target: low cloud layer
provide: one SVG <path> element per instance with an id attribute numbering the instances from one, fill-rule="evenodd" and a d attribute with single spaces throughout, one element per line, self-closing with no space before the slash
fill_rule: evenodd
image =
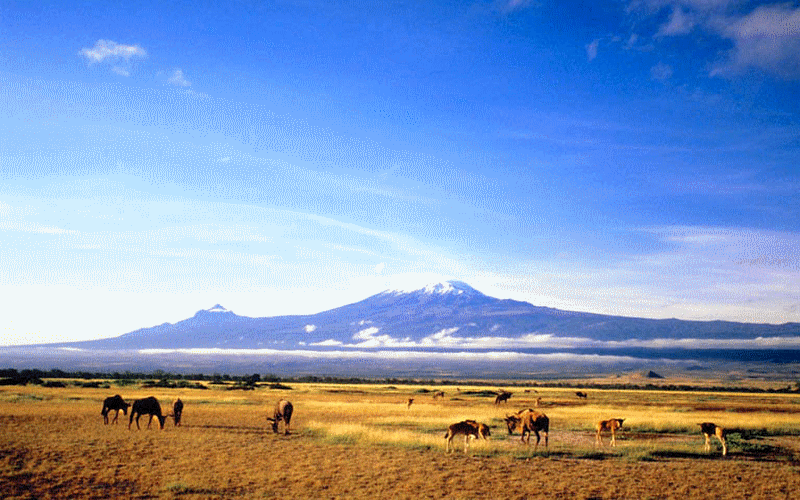
<path id="1" fill-rule="evenodd" d="M 670 348 L 695 349 L 751 349 L 774 348 L 800 348 L 800 337 L 760 337 L 753 339 L 701 339 L 687 338 L 681 339 L 665 338 L 645 340 L 633 339 L 622 341 L 604 341 L 581 337 L 563 337 L 552 334 L 528 334 L 517 337 L 489 336 L 461 336 L 456 333 L 461 329 L 454 327 L 443 329 L 418 341 L 412 341 L 409 337 L 399 338 L 386 334 L 380 334 L 380 329 L 375 326 L 360 331 L 353 336 L 354 343 L 346 343 L 332 339 L 310 344 L 317 347 L 338 347 L 354 349 L 374 348 L 415 349 L 433 348 L 438 349 L 507 350 L 541 348 L 547 349 L 560 348 L 604 348 L 608 349 L 641 348 L 661 349 Z"/>

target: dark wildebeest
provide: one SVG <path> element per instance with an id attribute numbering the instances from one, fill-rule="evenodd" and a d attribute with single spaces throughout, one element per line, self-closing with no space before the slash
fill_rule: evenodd
<path id="1" fill-rule="evenodd" d="M 160 424 L 160 428 L 163 429 L 165 421 L 167 417 L 162 414 L 161 407 L 157 399 L 153 396 L 137 400 L 133 402 L 129 423 L 129 430 L 135 416 L 137 427 L 137 429 L 140 429 L 139 422 L 139 417 L 142 415 L 149 415 L 149 419 L 147 428 L 149 429 L 154 416 L 158 418 Z"/>
<path id="2" fill-rule="evenodd" d="M 587 398 L 587 394 L 583 392 L 579 391 L 575 392 L 576 396 L 582 399 L 586 399 Z"/>
<path id="3" fill-rule="evenodd" d="M 502 402 L 506 402 L 509 400 L 513 393 L 505 391 L 502 391 L 497 394 L 494 404 L 498 405 Z"/>
<path id="4" fill-rule="evenodd" d="M 624 419 L 611 419 L 600 421 L 596 424 L 596 446 L 602 446 L 601 435 L 602 431 L 610 431 L 611 435 L 611 446 L 616 447 L 616 431 L 622 428 Z"/>
<path id="5" fill-rule="evenodd" d="M 273 432 L 278 433 L 278 424 L 282 419 L 284 422 L 284 431 L 285 435 L 289 435 L 290 423 L 293 411 L 293 407 L 292 403 L 286 400 L 280 400 L 276 405 L 274 409 L 273 417 L 266 419 L 271 422 Z"/>
<path id="6" fill-rule="evenodd" d="M 711 436 L 715 436 L 719 440 L 722 445 L 722 456 L 727 456 L 727 441 L 726 443 L 727 430 L 710 422 L 705 422 L 700 424 L 702 432 L 705 438 L 705 451 L 710 453 L 710 440 Z"/>
<path id="7" fill-rule="evenodd" d="M 125 416 L 127 414 L 127 410 L 130 405 L 124 401 L 120 395 L 114 395 L 116 396 L 105 398 L 101 414 L 104 418 L 104 423 L 109 424 L 108 414 L 111 410 L 115 410 L 115 416 L 113 419 L 112 423 L 116 423 L 118 418 L 119 411 L 122 410 Z"/>
<path id="8" fill-rule="evenodd" d="M 445 392 L 443 391 L 436 391 L 433 395 L 433 399 L 435 400 L 439 398 L 444 398 L 445 396 Z"/>
<path id="9" fill-rule="evenodd" d="M 183 408 L 184 405 L 180 398 L 177 398 L 173 404 L 173 411 L 172 415 L 174 419 L 175 426 L 181 425 L 181 421 Z"/>
<path id="10" fill-rule="evenodd" d="M 549 444 L 549 418 L 544 414 L 531 409 L 526 409 L 509 416 L 505 416 L 505 420 L 508 428 L 509 435 L 513 434 L 517 427 L 521 427 L 521 440 L 529 445 L 531 432 L 536 435 L 535 451 L 537 448 L 540 441 L 540 431 L 544 436 L 546 448 Z"/>
<path id="11" fill-rule="evenodd" d="M 491 435 L 489 427 L 485 424 L 477 422 L 473 420 L 467 420 L 450 425 L 444 439 L 447 439 L 446 448 L 446 453 L 450 452 L 452 441 L 456 435 L 464 435 L 465 439 L 465 454 L 468 450 L 469 444 L 469 438 L 474 437 L 475 439 L 482 438 L 486 440 L 487 436 Z"/>
<path id="12" fill-rule="evenodd" d="M 408 398 L 407 404 L 407 408 L 410 408 L 415 399 L 411 398 Z"/>

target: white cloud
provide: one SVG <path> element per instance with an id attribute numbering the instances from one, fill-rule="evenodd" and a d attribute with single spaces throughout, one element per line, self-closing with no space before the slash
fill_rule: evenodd
<path id="1" fill-rule="evenodd" d="M 594 60 L 597 56 L 598 52 L 598 48 L 600 40 L 596 39 L 590 43 L 585 46 L 588 60 L 590 61 Z"/>
<path id="2" fill-rule="evenodd" d="M 660 62 L 651 68 L 651 77 L 656 80 L 662 81 L 667 80 L 672 77 L 673 73 L 671 66 L 661 62 Z"/>
<path id="3" fill-rule="evenodd" d="M 368 340 L 374 337 L 380 330 L 376 327 L 370 327 L 359 331 L 353 335 L 353 339 L 358 340 Z"/>
<path id="4" fill-rule="evenodd" d="M 510 12 L 524 9 L 530 7 L 535 7 L 540 5 L 539 0 L 499 0 L 499 7 L 501 11 L 506 12 Z"/>
<path id="5" fill-rule="evenodd" d="M 668 22 L 660 27 L 655 36 L 658 37 L 684 35 L 690 33 L 693 28 L 697 25 L 698 21 L 697 16 L 685 11 L 683 7 L 679 6 L 672 6 L 672 13 Z"/>
<path id="6" fill-rule="evenodd" d="M 787 4 L 759 6 L 746 16 L 725 23 L 718 28 L 723 36 L 733 41 L 734 47 L 727 59 L 714 67 L 710 74 L 724 76 L 735 75 L 752 68 L 761 70 L 788 79 L 800 79 L 800 7 L 793 7 Z"/>
<path id="7" fill-rule="evenodd" d="M 170 84 L 181 87 L 186 87 L 191 86 L 191 83 L 185 78 L 182 69 L 176 68 L 173 72 L 171 76 L 167 80 Z"/>
<path id="8" fill-rule="evenodd" d="M 667 8 L 670 12 L 668 20 L 658 26 L 653 39 L 686 36 L 697 30 L 733 44 L 733 48 L 726 52 L 717 52 L 709 54 L 716 61 L 710 72 L 710 76 L 732 77 L 751 70 L 756 70 L 788 80 L 800 79 L 800 6 L 777 2 L 752 8 L 750 3 L 734 0 L 631 0 L 628 5 L 628 11 L 642 14 L 646 17 L 656 18 Z"/>
<path id="9" fill-rule="evenodd" d="M 332 347 L 337 346 L 341 346 L 344 344 L 340 341 L 335 340 L 331 339 L 315 343 L 314 343 L 309 344 L 313 346 Z"/>
<path id="10" fill-rule="evenodd" d="M 381 262 L 374 267 L 374 272 L 377 274 L 381 274 L 385 267 L 385 263 Z"/>
<path id="11" fill-rule="evenodd" d="M 128 61 L 132 58 L 137 57 L 143 58 L 147 56 L 147 52 L 141 47 L 137 45 L 127 45 L 119 44 L 113 41 L 101 39 L 96 42 L 94 48 L 83 48 L 77 53 L 86 59 L 90 64 L 101 63 L 108 60 L 111 61 L 123 60 Z"/>

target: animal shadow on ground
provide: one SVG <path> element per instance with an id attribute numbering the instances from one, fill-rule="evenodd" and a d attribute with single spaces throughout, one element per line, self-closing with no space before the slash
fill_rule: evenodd
<path id="1" fill-rule="evenodd" d="M 216 425 L 205 424 L 207 425 L 198 425 L 186 426 L 186 428 L 210 429 L 227 431 L 238 434 L 261 434 L 267 431 L 271 432 L 271 428 L 267 426 L 260 427 L 250 426 Z"/>

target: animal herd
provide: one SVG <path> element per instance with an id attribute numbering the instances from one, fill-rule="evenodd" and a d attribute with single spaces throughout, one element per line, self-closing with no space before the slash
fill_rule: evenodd
<path id="1" fill-rule="evenodd" d="M 533 450 L 537 450 L 542 437 L 544 437 L 544 446 L 548 448 L 550 420 L 544 413 L 531 409 L 523 409 L 513 414 L 504 416 L 509 436 L 518 430 L 521 432 L 521 441 L 529 446 L 531 433 L 537 437 Z M 452 440 L 458 435 L 463 435 L 465 440 L 464 452 L 468 451 L 470 439 L 486 439 L 490 434 L 490 428 L 485 424 L 469 419 L 450 425 L 445 435 L 446 443 L 446 454 L 451 451 Z M 610 447 L 616 447 L 616 434 L 623 426 L 624 419 L 620 418 L 611 419 L 598 421 L 595 426 L 596 434 L 595 442 L 597 447 L 602 447 L 602 433 L 610 433 Z M 704 450 L 710 453 L 710 439 L 715 436 L 722 444 L 722 456 L 727 455 L 726 429 L 709 422 L 700 423 L 701 431 L 705 438 Z M 495 400 L 496 405 L 509 399 L 512 393 L 505 391 L 500 391 Z M 587 399 L 587 394 L 579 391 L 575 394 L 582 399 Z M 541 397 L 536 400 L 536 407 L 541 406 Z M 410 399 L 408 405 L 412 404 Z"/>
<path id="2" fill-rule="evenodd" d="M 151 426 L 154 416 L 158 421 L 162 430 L 168 417 L 173 418 L 175 426 L 181 426 L 184 404 L 179 397 L 173 401 L 171 413 L 163 414 L 159 400 L 152 396 L 135 400 L 132 404 L 127 402 L 118 394 L 104 400 L 101 412 L 105 424 L 116 424 L 120 410 L 126 416 L 131 408 L 128 426 L 129 430 L 135 420 L 137 429 L 140 429 L 139 420 L 142 415 L 149 416 L 147 428 Z M 513 435 L 518 429 L 521 433 L 521 441 L 529 446 L 531 434 L 537 436 L 533 450 L 537 450 L 542 437 L 544 437 L 544 447 L 549 448 L 549 434 L 550 420 L 544 413 L 531 409 L 523 409 L 504 418 L 509 435 Z M 464 436 L 464 452 L 468 452 L 470 439 L 486 439 L 491 435 L 490 426 L 473 420 L 465 420 L 450 425 L 445 435 L 447 454 L 451 451 L 453 439 L 457 436 Z M 291 402 L 282 398 L 275 406 L 271 417 L 266 417 L 274 433 L 278 433 L 279 423 L 283 422 L 284 434 L 288 435 L 294 408 Z M 596 433 L 595 442 L 597 447 L 602 447 L 602 433 L 610 433 L 610 447 L 616 447 L 616 434 L 623 426 L 624 419 L 619 418 L 598 421 L 595 426 Z M 722 446 L 722 456 L 727 455 L 727 430 L 710 422 L 699 423 L 705 441 L 704 450 L 710 453 L 710 439 L 714 437 L 719 440 Z M 503 391 L 497 394 L 495 404 L 508 400 L 512 393 Z M 434 399 L 443 398 L 445 393 L 439 391 L 434 394 Z M 406 405 L 410 408 L 414 398 L 409 398 Z M 109 422 L 110 411 L 114 411 L 113 421 Z M 584 393 L 576 393 L 582 398 L 587 398 Z M 541 402 L 541 398 L 537 398 L 537 407 Z"/>
<path id="3" fill-rule="evenodd" d="M 184 404 L 180 398 L 174 400 L 172 406 L 172 413 L 163 414 L 159 401 L 153 396 L 135 400 L 132 404 L 127 402 L 119 395 L 115 395 L 104 400 L 101 414 L 104 419 L 104 424 L 109 424 L 109 413 L 114 410 L 114 418 L 110 423 L 116 424 L 120 410 L 124 415 L 128 415 L 128 408 L 131 408 L 131 412 L 128 427 L 130 429 L 135 419 L 137 429 L 141 429 L 138 419 L 145 414 L 149 416 L 147 428 L 150 429 L 154 416 L 158 421 L 161 429 L 163 429 L 167 418 L 172 417 L 176 426 L 181 426 Z M 274 432 L 278 433 L 278 422 L 284 422 L 284 434 L 289 435 L 291 417 L 293 412 L 293 406 L 291 402 L 281 399 L 275 406 L 272 417 L 266 418 L 271 424 Z"/>

